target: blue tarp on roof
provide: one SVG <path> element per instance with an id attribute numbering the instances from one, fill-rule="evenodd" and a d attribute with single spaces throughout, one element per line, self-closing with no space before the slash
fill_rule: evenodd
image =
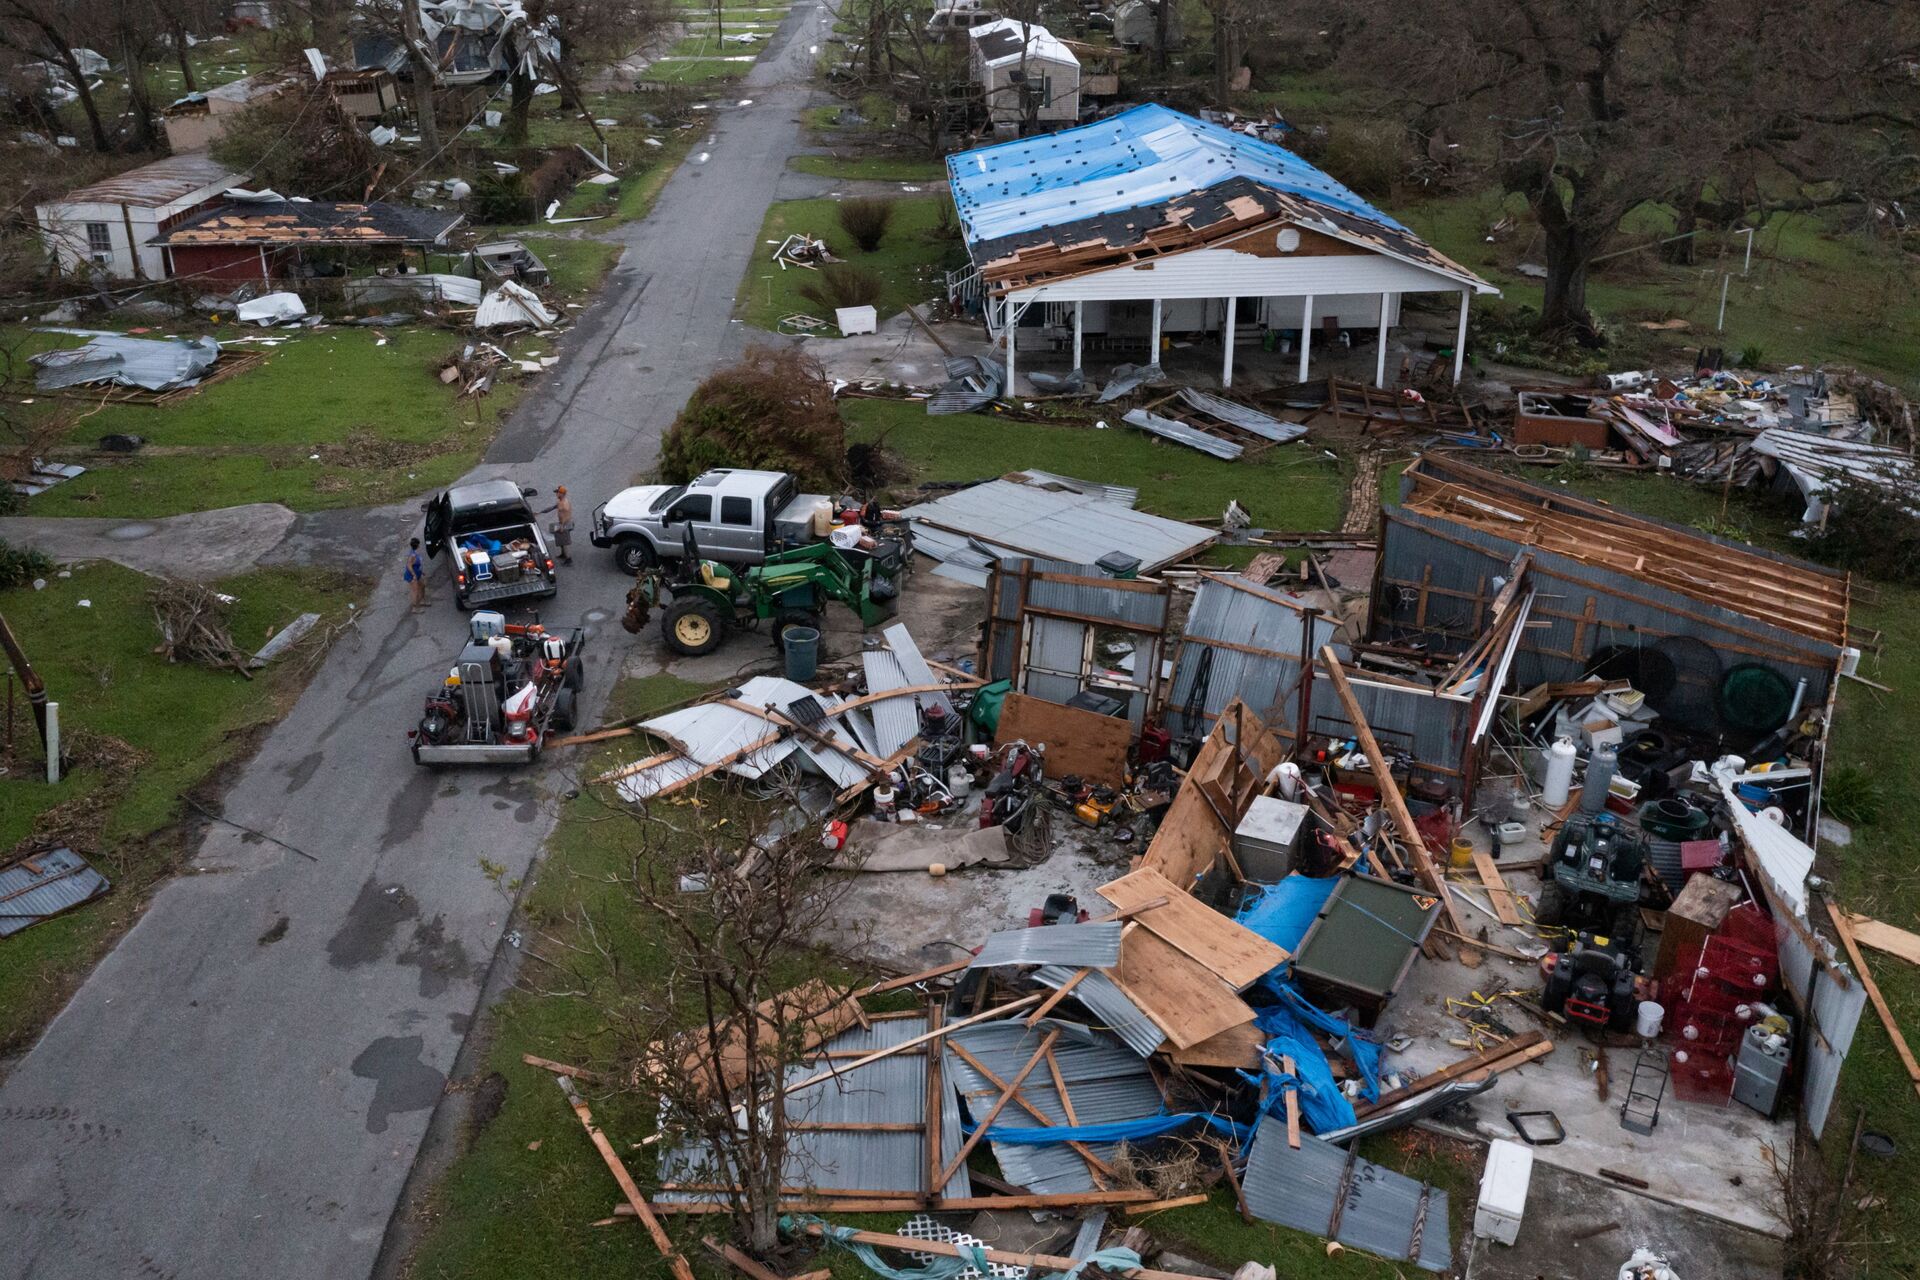
<path id="1" fill-rule="evenodd" d="M 952 192 L 969 241 L 977 242 L 1160 203 L 1239 177 L 1400 231 L 1405 229 L 1336 180 L 1283 147 L 1151 103 L 1078 128 L 959 153 L 947 159 Z"/>

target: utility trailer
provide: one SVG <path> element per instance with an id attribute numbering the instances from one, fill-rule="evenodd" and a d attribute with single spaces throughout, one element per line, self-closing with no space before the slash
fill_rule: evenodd
<path id="1" fill-rule="evenodd" d="M 471 764 L 522 765 L 536 761 L 551 732 L 569 732 L 575 725 L 577 696 L 585 678 L 581 655 L 585 633 L 577 628 L 564 637 L 537 624 L 508 626 L 499 612 L 481 610 L 472 615 L 470 637 L 443 683 L 427 695 L 420 723 L 408 733 L 413 761 L 424 766 Z"/>

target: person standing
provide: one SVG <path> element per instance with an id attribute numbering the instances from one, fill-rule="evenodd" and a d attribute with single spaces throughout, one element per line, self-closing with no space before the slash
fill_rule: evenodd
<path id="1" fill-rule="evenodd" d="M 555 486 L 555 504 L 544 511 L 553 513 L 555 517 L 552 528 L 555 547 L 559 553 L 562 563 L 571 565 L 570 544 L 574 526 L 574 513 L 566 486 Z"/>
<path id="2" fill-rule="evenodd" d="M 403 579 L 408 584 L 412 609 L 417 610 L 426 606 L 425 572 L 421 551 L 421 540 L 416 536 L 410 540 Z"/>

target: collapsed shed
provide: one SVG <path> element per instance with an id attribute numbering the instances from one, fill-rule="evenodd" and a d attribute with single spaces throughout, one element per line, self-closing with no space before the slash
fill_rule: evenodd
<path id="1" fill-rule="evenodd" d="M 446 248 L 451 233 L 466 220 L 463 214 L 384 202 L 246 201 L 208 210 L 172 225 L 156 242 L 163 247 L 168 275 L 209 279 L 230 284 L 341 272 L 343 262 L 403 261 L 409 251 L 418 251 L 423 267 L 431 250 Z"/>

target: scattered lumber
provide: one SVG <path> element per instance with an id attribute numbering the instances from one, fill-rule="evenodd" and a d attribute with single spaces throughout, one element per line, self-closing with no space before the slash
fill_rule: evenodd
<path id="1" fill-rule="evenodd" d="M 1893 1014 L 1866 964 L 1847 916 L 1829 900 L 1826 904 L 1830 919 L 1867 994 L 1893 1045 L 1918 1093 L 1920 1093 L 1920 1066 L 1908 1044 Z"/>
<path id="2" fill-rule="evenodd" d="M 1551 1052 L 1554 1046 L 1543 1032 L 1534 1030 L 1521 1033 L 1490 1049 L 1477 1053 L 1383 1095 L 1378 1101 L 1356 1106 L 1356 1118 L 1361 1118 L 1455 1080 L 1479 1080 L 1489 1073 L 1512 1069 Z"/>
<path id="3" fill-rule="evenodd" d="M 656 1248 L 667 1262 L 676 1280 L 696 1280 L 690 1264 L 675 1248 L 639 1190 L 631 1175 L 610 1142 L 593 1120 L 589 1106 L 576 1090 L 571 1077 L 557 1074 L 556 1080 L 593 1144 L 604 1160 L 632 1210 L 646 1228 Z"/>

